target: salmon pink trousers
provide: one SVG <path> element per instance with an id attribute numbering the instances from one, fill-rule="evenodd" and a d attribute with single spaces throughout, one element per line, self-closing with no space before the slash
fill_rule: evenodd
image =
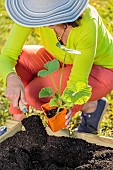
<path id="1" fill-rule="evenodd" d="M 32 106 L 38 110 L 41 110 L 41 105 L 47 102 L 49 102 L 50 98 L 51 97 L 43 98 L 39 98 L 38 94 L 41 89 L 42 88 L 46 87 L 50 87 L 55 91 L 50 78 L 48 74 L 46 77 L 38 77 L 37 75 L 38 71 L 39 71 L 44 68 L 45 63 L 54 59 L 55 58 L 44 49 L 44 48 L 37 45 L 28 45 L 24 47 L 22 52 L 18 59 L 17 64 L 15 68 L 18 75 L 20 77 L 25 88 L 25 93 L 26 99 L 30 107 L 31 106 Z M 92 94 L 89 100 L 90 101 L 98 100 L 99 99 L 105 96 L 110 93 L 113 88 L 113 69 L 107 69 L 103 67 L 95 65 L 93 65 L 92 69 L 89 76 L 89 84 L 92 88 Z M 62 93 L 64 89 L 65 89 L 67 80 L 69 79 L 70 72 L 72 67 L 72 65 L 65 65 L 65 67 L 63 75 L 62 88 Z M 53 73 L 53 76 L 58 87 L 60 83 L 59 78 L 60 78 L 61 68 L 59 68 L 59 70 Z M 9 112 L 12 114 L 20 114 L 21 112 L 20 110 L 16 109 L 10 104 Z M 76 105 L 72 108 L 72 112 L 74 116 L 74 114 L 82 109 L 83 105 Z"/>

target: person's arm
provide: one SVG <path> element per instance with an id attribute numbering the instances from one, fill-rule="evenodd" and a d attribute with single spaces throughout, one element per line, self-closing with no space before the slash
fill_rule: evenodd
<path id="1" fill-rule="evenodd" d="M 6 82 L 6 78 L 9 73 L 14 72 L 14 71 L 13 67 L 14 68 L 17 62 L 18 57 L 20 54 L 23 46 L 26 40 L 26 39 L 32 30 L 32 28 L 28 28 L 20 26 L 16 24 L 14 24 L 14 25 L 5 44 L 1 51 L 0 58 L 0 76 L 4 79 L 4 83 Z"/>
<path id="2" fill-rule="evenodd" d="M 97 21 L 96 21 L 92 19 L 92 20 L 85 24 L 84 28 L 81 33 L 76 49 L 80 51 L 82 53 L 79 55 L 75 55 L 74 62 L 73 60 L 73 65 L 68 82 L 67 81 L 67 86 L 64 92 L 63 97 L 66 101 L 70 101 L 69 95 L 71 95 L 71 93 L 67 90 L 71 90 L 74 92 L 73 97 L 73 99 L 76 98 L 76 100 L 75 104 L 82 104 L 87 102 L 91 95 L 91 87 L 88 86 L 88 78 L 94 61 L 95 53 L 96 55 L 97 40 L 98 32 L 97 25 Z"/>
<path id="3" fill-rule="evenodd" d="M 17 62 L 18 58 L 19 54 L 20 56 L 21 51 L 26 39 L 30 33 L 32 29 L 30 28 L 23 27 L 16 24 L 15 23 L 6 42 L 1 52 L 0 59 L 0 76 L 4 79 L 4 83 L 6 86 L 5 95 L 12 103 L 14 107 L 19 109 L 19 101 L 21 101 L 25 106 L 27 103 L 25 97 L 24 87 L 20 79 L 16 73 L 13 68 L 14 68 Z"/>

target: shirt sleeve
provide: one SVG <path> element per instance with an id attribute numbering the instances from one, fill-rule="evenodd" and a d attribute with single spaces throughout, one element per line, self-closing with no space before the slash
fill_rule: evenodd
<path id="1" fill-rule="evenodd" d="M 13 26 L 13 27 L 5 44 L 1 51 L 0 58 L 0 75 L 3 79 L 4 80 L 4 84 L 5 84 L 6 78 L 9 73 L 14 72 L 14 69 L 13 69 L 17 62 L 18 56 L 20 55 L 21 51 L 26 39 L 30 33 L 32 29 L 33 28 L 29 28 L 21 26 L 15 23 Z"/>
<path id="2" fill-rule="evenodd" d="M 88 86 L 88 78 L 94 61 L 95 53 L 96 55 L 97 39 L 98 34 L 97 27 L 97 21 L 96 21 L 93 19 L 86 24 L 84 26 L 80 35 L 80 38 L 76 47 L 76 49 L 80 51 L 82 53 L 79 55 L 75 55 L 74 62 L 73 60 L 73 65 L 68 82 L 67 81 L 67 86 L 62 96 L 65 102 L 65 100 L 71 102 L 72 102 L 75 104 L 82 104 L 87 102 L 91 95 L 91 88 L 92 87 Z"/>

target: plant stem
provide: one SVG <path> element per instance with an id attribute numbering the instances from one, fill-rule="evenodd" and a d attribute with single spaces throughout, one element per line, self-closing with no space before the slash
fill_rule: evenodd
<path id="1" fill-rule="evenodd" d="M 58 114 L 60 110 L 60 107 L 58 107 L 57 112 Z"/>
<path id="2" fill-rule="evenodd" d="M 58 89 L 52 76 L 52 74 L 50 74 L 50 78 L 53 84 L 56 91 L 57 93 L 58 91 Z"/>
<path id="3" fill-rule="evenodd" d="M 60 78 L 60 83 L 59 90 L 61 96 L 62 83 L 62 79 L 64 70 L 64 65 L 66 56 L 66 52 L 64 58 L 64 60 L 63 61 L 61 73 Z"/>

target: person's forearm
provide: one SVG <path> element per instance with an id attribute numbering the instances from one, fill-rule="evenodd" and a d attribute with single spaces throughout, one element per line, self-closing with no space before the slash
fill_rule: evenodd
<path id="1" fill-rule="evenodd" d="M 13 68 L 14 68 L 17 62 L 18 58 L 18 57 L 20 54 L 22 50 L 23 44 L 24 46 L 25 41 L 32 29 L 33 28 L 28 28 L 20 26 L 16 24 L 15 23 L 6 42 L 3 48 L 2 49 L 0 57 L 0 75 L 4 80 L 4 84 L 6 84 L 6 78 L 9 73 L 14 72 Z"/>
<path id="2" fill-rule="evenodd" d="M 14 66 L 10 63 L 11 62 L 6 60 L 5 62 L 5 57 L 3 60 L 1 56 L 0 56 L 1 57 L 0 60 L 0 77 L 3 78 L 4 84 L 5 86 L 6 84 L 6 78 L 8 75 L 9 74 L 13 72 L 14 73 L 15 72 L 13 68 Z"/>

